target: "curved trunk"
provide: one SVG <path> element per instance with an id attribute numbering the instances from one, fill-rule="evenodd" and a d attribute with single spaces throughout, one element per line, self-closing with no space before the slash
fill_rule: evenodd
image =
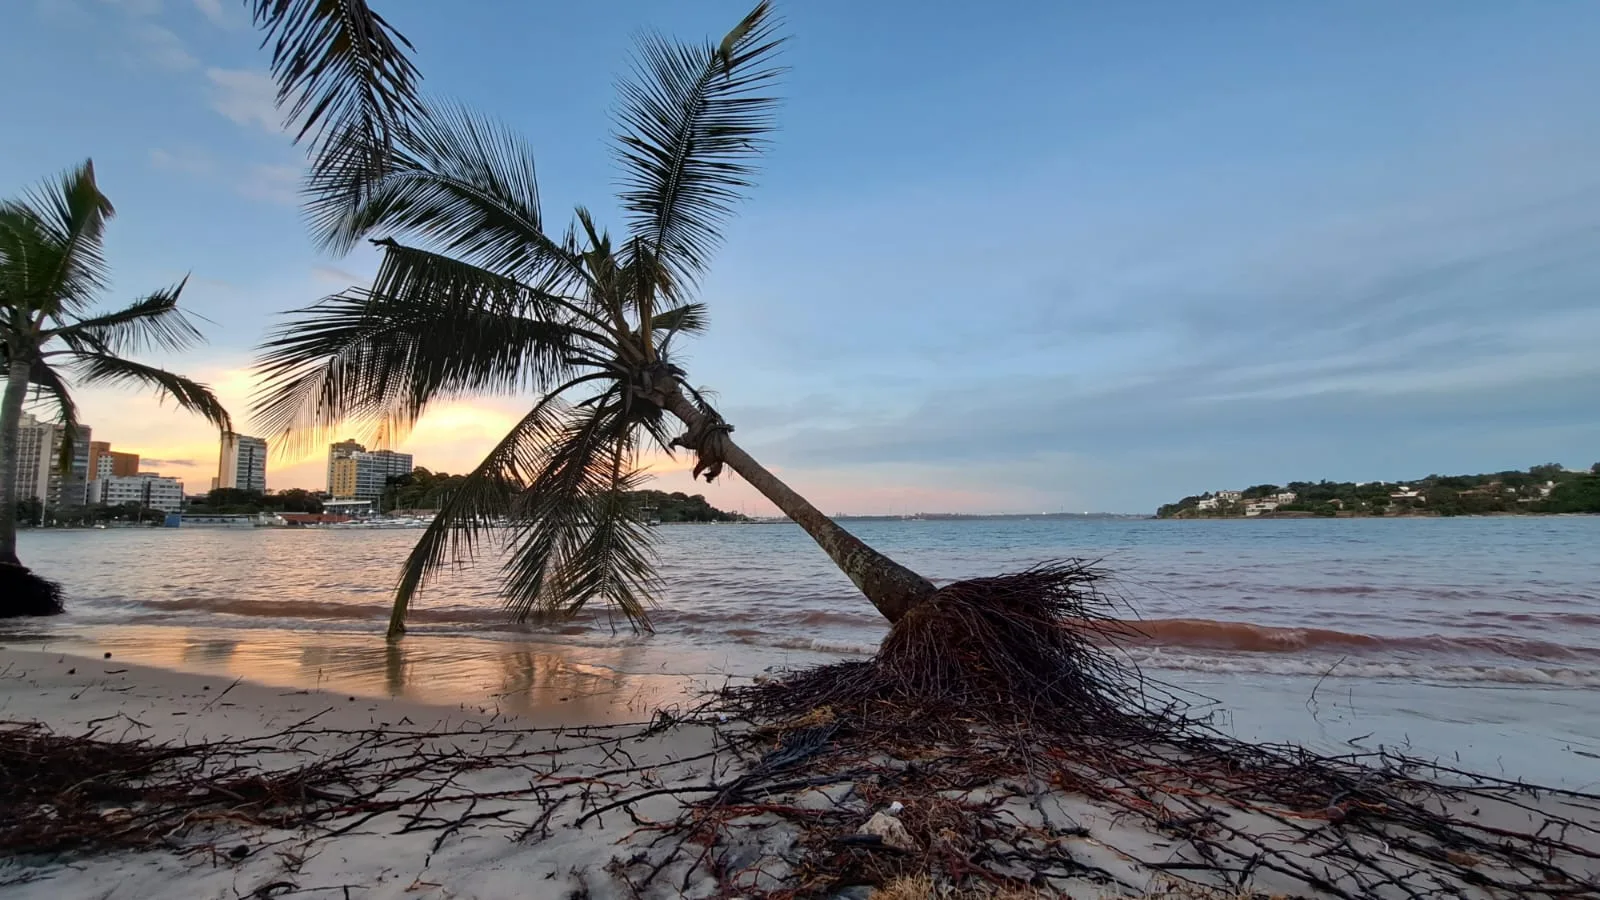
<path id="1" fill-rule="evenodd" d="M 17 525 L 16 516 L 18 497 L 17 484 L 20 429 L 22 410 L 29 382 L 30 363 L 16 354 L 11 358 L 3 399 L 0 403 L 0 564 L 21 564 L 16 552 L 17 540 Z"/>
<path id="2" fill-rule="evenodd" d="M 820 511 L 752 457 L 728 437 L 726 431 L 708 427 L 711 423 L 703 412 L 677 389 L 665 392 L 663 406 L 688 426 L 692 434 L 701 434 L 696 449 L 704 459 L 719 460 L 729 466 L 807 532 L 867 598 L 890 622 L 894 622 L 916 605 L 931 596 L 937 590 L 930 581 L 875 550 Z M 705 446 L 709 442 L 716 442 L 717 446 Z"/>

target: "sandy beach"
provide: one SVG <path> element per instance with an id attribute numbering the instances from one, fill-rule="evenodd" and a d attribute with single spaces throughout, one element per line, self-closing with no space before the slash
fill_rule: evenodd
<path id="1" fill-rule="evenodd" d="M 644 877 L 663 857 L 657 828 L 762 763 L 742 742 L 748 730 L 714 713 L 696 716 L 679 707 L 671 720 L 630 709 L 633 695 L 617 694 L 610 724 L 563 723 L 561 704 L 510 714 L 492 704 L 430 705 L 325 690 L 281 687 L 131 664 L 99 654 L 0 650 L 0 719 L 9 728 L 40 722 L 55 734 L 183 746 L 228 741 L 247 765 L 272 773 L 331 758 L 364 774 L 370 795 L 350 786 L 326 789 L 334 810 L 305 827 L 267 827 L 256 817 L 230 814 L 229 803 L 205 802 L 156 838 L 135 849 L 12 856 L 0 868 L 0 896 L 8 898 L 308 897 L 419 898 L 734 896 L 795 885 L 796 831 L 759 807 L 824 810 L 862 824 L 884 810 L 881 791 L 832 776 L 815 785 L 781 785 L 743 803 L 734 841 L 718 844 L 715 866 L 691 866 L 692 854 Z M 1171 838 L 1118 811 L 1060 791 L 1031 796 L 986 784 L 950 794 L 960 803 L 976 802 L 1062 844 L 1093 879 L 1051 882 L 1038 896 L 1159 896 L 1193 853 Z M 1549 798 L 1534 806 L 1480 811 L 1528 829 L 1540 811 L 1589 819 L 1568 838 L 1576 845 L 1600 850 L 1600 811 Z M 1249 887 L 1271 894 L 1300 895 L 1295 880 L 1263 869 Z M 1283 831 L 1269 818 L 1234 812 L 1227 827 L 1259 836 Z M 844 886 L 821 896 L 870 897 L 869 888 Z M 117 823 L 129 813 L 111 807 L 100 814 Z"/>
<path id="2" fill-rule="evenodd" d="M 300 896 L 387 898 L 565 897 L 598 879 L 634 825 L 620 812 L 579 829 L 553 816 L 545 841 L 515 841 L 542 813 L 539 803 L 508 801 L 505 817 L 472 825 L 443 843 L 437 830 L 397 834 L 406 824 L 398 814 L 381 815 L 338 837 L 228 827 L 226 821 L 171 837 L 170 849 L 58 860 L 11 860 L 0 871 L 0 896 L 23 898 L 90 897 L 110 898 Z M 295 690 L 153 668 L 98 657 L 0 650 L 0 721 L 46 723 L 54 732 L 143 739 L 166 744 L 270 738 L 288 731 L 317 732 L 317 741 L 262 765 L 288 765 L 290 756 L 334 756 L 378 731 L 393 737 L 395 743 L 363 752 L 400 756 L 425 746 L 432 753 L 476 753 L 523 741 L 524 758 L 458 785 L 463 793 L 527 790 L 530 766 L 572 777 L 608 769 L 606 743 L 642 729 L 627 725 L 563 728 L 529 718 L 502 715 L 489 706 L 432 706 L 306 689 Z M 627 742 L 627 751 L 635 761 L 684 778 L 705 777 L 705 763 L 677 762 L 704 754 L 712 742 L 710 730 L 687 726 Z M 619 717 L 628 698 L 618 698 Z"/>

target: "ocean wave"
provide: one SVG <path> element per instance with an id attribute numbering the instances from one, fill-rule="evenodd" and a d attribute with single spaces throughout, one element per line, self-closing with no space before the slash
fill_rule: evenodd
<path id="1" fill-rule="evenodd" d="M 1117 622 L 1097 627 L 1120 643 L 1211 649 L 1254 654 L 1263 653 L 1288 654 L 1320 650 L 1369 653 L 1398 652 L 1429 654 L 1490 654 L 1526 660 L 1600 659 L 1600 649 L 1521 638 L 1440 635 L 1402 636 L 1373 635 L 1318 628 L 1270 626 L 1250 623 L 1204 619 L 1174 618 Z"/>
<path id="2" fill-rule="evenodd" d="M 1133 649 L 1129 651 L 1130 658 L 1144 669 L 1226 675 L 1260 675 L 1376 679 L 1454 683 L 1478 683 L 1562 687 L 1600 687 L 1600 670 L 1569 667 L 1451 664 L 1440 664 L 1418 661 L 1342 659 L 1331 664 L 1325 659 L 1231 655 L 1202 655 Z"/>
<path id="3" fill-rule="evenodd" d="M 1470 617 L 1458 623 L 1458 634 L 1386 635 L 1317 627 L 1294 627 L 1200 618 L 1157 618 L 1096 623 L 1092 627 L 1108 641 L 1131 647 L 1165 647 L 1257 655 L 1328 654 L 1491 657 L 1537 662 L 1600 661 L 1600 647 L 1565 644 L 1531 637 L 1472 633 L 1493 625 Z M 859 648 L 879 638 L 886 624 L 874 613 L 799 607 L 775 608 L 771 605 L 729 610 L 660 608 L 650 614 L 659 632 L 675 631 L 785 649 L 828 649 L 818 643 Z M 189 597 L 138 601 L 136 606 L 154 613 L 190 612 L 278 620 L 373 622 L 386 620 L 391 610 L 389 603 L 294 599 L 270 600 L 215 597 Z M 415 625 L 473 630 L 582 634 L 592 630 L 612 632 L 616 623 L 603 607 L 583 610 L 570 618 L 526 624 L 510 623 L 499 605 L 441 606 L 423 604 L 412 607 L 408 620 Z M 1539 624 L 1550 632 L 1579 632 L 1594 621 L 1592 614 L 1542 614 Z"/>

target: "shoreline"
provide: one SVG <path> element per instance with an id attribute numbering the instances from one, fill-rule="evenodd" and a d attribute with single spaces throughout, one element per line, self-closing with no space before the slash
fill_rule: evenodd
<path id="1" fill-rule="evenodd" d="M 415 757 L 428 761 L 405 778 L 386 785 L 390 795 L 419 798 L 343 834 L 320 827 L 276 828 L 225 815 L 177 830 L 146 847 L 120 851 L 0 857 L 0 897 L 45 900 L 58 897 L 137 898 L 225 898 L 294 895 L 364 898 L 492 898 L 524 895 L 530 883 L 549 888 L 553 897 L 582 888 L 587 870 L 599 873 L 634 826 L 616 816 L 592 828 L 555 832 L 535 847 L 507 838 L 508 825 L 498 819 L 459 829 L 454 842 L 434 830 L 406 830 L 405 809 L 428 807 L 429 779 L 449 776 L 449 761 L 487 754 L 490 744 L 522 745 L 526 763 L 461 776 L 461 791 L 527 791 L 529 765 L 576 776 L 607 768 L 597 742 L 620 740 L 651 717 L 627 709 L 626 698 L 611 697 L 616 723 L 586 727 L 570 718 L 567 705 L 530 715 L 468 704 L 446 706 L 282 687 L 155 668 L 102 657 L 0 648 L 0 728 L 39 722 L 53 733 L 186 746 L 226 740 L 247 750 L 241 764 L 272 772 L 292 764 L 344 758 L 377 774 Z M 690 726 L 635 743 L 631 751 L 640 760 L 658 760 L 664 771 L 710 744 L 708 731 Z M 354 811 L 334 822 L 361 824 Z"/>
<path id="2" fill-rule="evenodd" d="M 578 708 L 557 701 L 514 711 L 492 704 L 430 704 L 276 685 L 134 664 L 120 658 L 0 647 L 0 728 L 40 722 L 55 734 L 189 746 L 225 740 L 245 765 L 270 773 L 315 761 L 340 760 L 376 783 L 371 799 L 294 827 L 267 824 L 238 806 L 233 814 L 196 818 L 147 845 L 115 852 L 0 858 L 0 898 L 21 900 L 87 895 L 108 900 L 165 897 L 226 898 L 287 896 L 459 900 L 515 896 L 625 898 L 656 850 L 648 826 L 685 815 L 711 784 L 735 783 L 756 759 L 738 743 L 760 733 L 715 713 L 682 712 L 662 720 L 615 692 L 602 698 L 615 715 L 607 724 L 584 724 L 571 716 Z M 1075 896 L 1211 897 L 1200 892 L 1171 892 L 1162 861 L 1184 860 L 1170 835 L 1084 796 L 1060 789 L 1031 799 L 998 782 L 966 789 L 954 802 L 973 804 L 971 816 L 1004 799 L 994 811 L 1052 830 L 1088 868 L 1065 883 Z M 792 884 L 799 875 L 786 861 L 808 829 L 791 821 L 797 810 L 819 809 L 853 829 L 873 815 L 883 791 L 866 783 L 841 794 L 836 776 L 816 787 L 773 793 L 765 802 L 791 819 L 748 806 L 748 823 L 723 826 L 729 869 L 713 878 L 680 861 L 644 897 L 756 895 Z M 1235 810 L 1229 828 L 1258 840 L 1275 841 L 1276 820 Z M 1262 871 L 1253 886 L 1272 893 L 1290 889 L 1274 873 Z M 1552 798 L 1527 808 L 1551 815 L 1573 813 Z M 861 888 L 822 895 L 857 900 L 873 896 Z M 1582 844 L 1600 835 L 1598 809 Z"/>
<path id="3" fill-rule="evenodd" d="M 58 656 L 227 683 L 238 681 L 277 691 L 316 691 L 373 702 L 394 702 L 433 708 L 453 708 L 571 724 L 594 725 L 647 718 L 656 708 L 680 706 L 724 680 L 715 674 L 649 673 L 627 670 L 628 648 L 583 648 L 552 642 L 509 642 L 470 636 L 416 635 L 394 644 L 380 634 L 345 631 L 238 629 L 233 633 L 180 627 L 131 625 L 94 628 L 80 635 L 0 635 L 0 652 Z"/>
<path id="4" fill-rule="evenodd" d="M 116 661 L 232 682 L 235 678 L 285 691 L 319 690 L 366 699 L 458 708 L 573 724 L 595 725 L 647 718 L 655 708 L 686 708 L 710 691 L 772 673 L 864 656 L 834 652 L 698 645 L 693 635 L 666 634 L 605 644 L 577 641 L 563 635 L 509 636 L 418 632 L 393 645 L 375 631 L 124 624 L 37 633 L 0 633 L 0 648 L 77 656 L 96 661 L 108 650 Z M 1279 653 L 1217 657 L 1213 666 L 1163 669 L 1161 653 L 1135 656 L 1154 680 L 1174 686 L 1226 730 L 1246 740 L 1295 741 L 1328 753 L 1383 746 L 1431 758 L 1457 760 L 1476 770 L 1580 789 L 1600 786 L 1600 696 L 1590 688 L 1552 681 L 1456 680 L 1422 680 L 1399 658 L 1359 662 L 1331 657 L 1314 665 L 1260 668 Z"/>

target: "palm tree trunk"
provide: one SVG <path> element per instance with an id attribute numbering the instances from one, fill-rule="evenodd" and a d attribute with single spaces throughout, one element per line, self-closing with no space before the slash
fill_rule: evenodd
<path id="1" fill-rule="evenodd" d="M 733 442 L 724 429 L 708 428 L 708 417 L 680 391 L 675 388 L 665 392 L 663 406 L 689 427 L 690 433 L 699 435 L 696 449 L 703 459 L 720 460 L 728 465 L 807 532 L 877 609 L 892 623 L 935 592 L 936 588 L 930 581 L 875 550 L 824 514 Z"/>
<path id="2" fill-rule="evenodd" d="M 21 417 L 31 369 L 30 363 L 18 354 L 12 353 L 3 399 L 0 403 L 0 565 L 19 565 L 20 561 L 16 553 L 17 533 L 16 511 L 18 498 L 17 483 Z"/>

